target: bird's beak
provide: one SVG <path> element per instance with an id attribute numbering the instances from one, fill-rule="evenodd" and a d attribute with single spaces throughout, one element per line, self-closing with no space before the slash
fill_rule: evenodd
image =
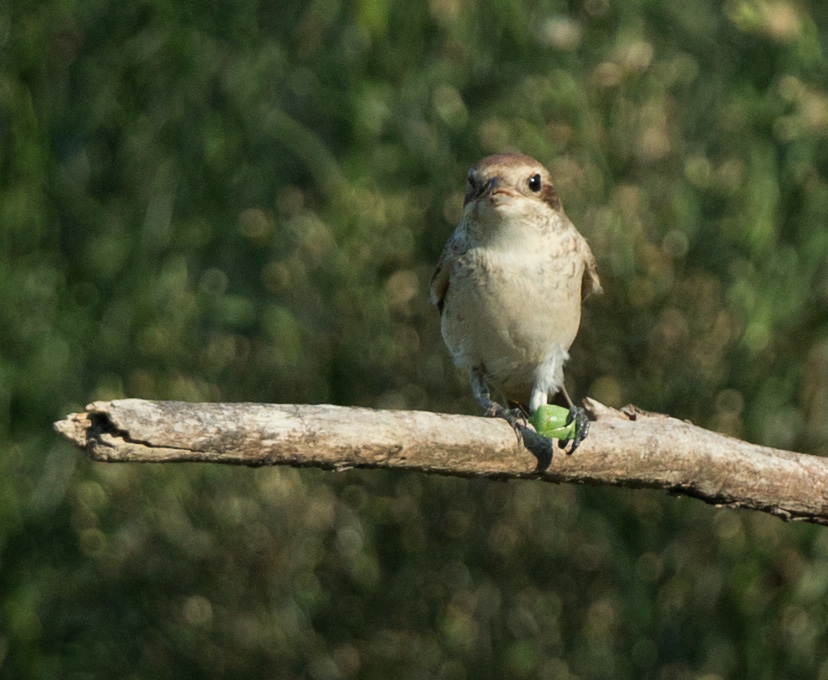
<path id="1" fill-rule="evenodd" d="M 483 185 L 482 190 L 482 195 L 489 197 L 493 195 L 498 187 L 501 183 L 498 177 L 496 176 L 491 178 Z"/>
<path id="2" fill-rule="evenodd" d="M 515 191 L 510 189 L 499 177 L 495 176 L 485 181 L 478 184 L 475 191 L 471 191 L 465 196 L 464 206 L 483 198 L 492 198 L 495 196 L 502 196 L 513 197 L 518 195 Z"/>
<path id="3" fill-rule="evenodd" d="M 487 182 L 485 195 L 494 198 L 495 196 L 512 197 L 516 197 L 520 195 L 497 177 L 497 176 L 493 177 Z"/>
<path id="4" fill-rule="evenodd" d="M 514 196 L 519 195 L 513 190 L 498 177 L 494 176 L 487 181 L 481 188 L 479 197 L 488 197 L 490 198 L 498 195 L 505 196 Z"/>

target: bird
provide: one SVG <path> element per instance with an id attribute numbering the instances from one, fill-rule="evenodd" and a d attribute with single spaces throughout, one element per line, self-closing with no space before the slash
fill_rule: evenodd
<path id="1" fill-rule="evenodd" d="M 512 426 L 525 446 L 537 457 L 539 471 L 550 465 L 554 449 L 550 440 L 526 428 L 526 414 L 531 415 L 561 390 L 570 408 L 567 423 L 576 422 L 571 454 L 588 434 L 589 423 L 583 408 L 574 405 L 564 385 L 564 366 L 580 325 L 582 300 L 592 293 L 602 292 L 595 258 L 586 240 L 568 219 L 548 169 L 532 157 L 512 152 L 486 156 L 468 171 L 462 216 L 440 257 L 430 283 L 430 299 L 440 313 L 441 334 L 456 366 L 468 371 L 474 397 L 487 416 L 503 418 Z M 490 386 L 505 397 L 511 409 L 491 399 Z"/>

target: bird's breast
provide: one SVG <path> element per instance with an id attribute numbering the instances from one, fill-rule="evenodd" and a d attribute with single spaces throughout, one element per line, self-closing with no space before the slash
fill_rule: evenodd
<path id="1" fill-rule="evenodd" d="M 472 248 L 454 261 L 442 318 L 442 334 L 458 365 L 468 367 L 483 365 L 493 379 L 498 382 L 522 374 L 531 375 L 548 354 L 558 348 L 567 351 L 577 332 L 580 320 L 580 289 L 584 263 L 576 254 L 574 243 L 571 249 L 559 239 L 555 243 L 533 248 Z"/>

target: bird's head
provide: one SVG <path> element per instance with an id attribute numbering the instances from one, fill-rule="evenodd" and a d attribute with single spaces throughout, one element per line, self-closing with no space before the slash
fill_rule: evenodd
<path id="1" fill-rule="evenodd" d="M 502 153 L 484 158 L 470 170 L 466 178 L 466 196 L 463 206 L 463 215 L 470 238 L 482 244 L 504 243 L 520 238 L 531 242 L 531 238 L 548 236 L 550 229 L 567 222 L 560 200 L 548 170 L 532 157 L 517 153 Z"/>
<path id="2" fill-rule="evenodd" d="M 466 198 L 463 204 L 465 213 L 493 210 L 505 213 L 543 213 L 547 211 L 560 212 L 561 202 L 546 168 L 533 158 L 516 153 L 503 153 L 492 156 L 487 156 L 470 170 L 466 178 Z"/>

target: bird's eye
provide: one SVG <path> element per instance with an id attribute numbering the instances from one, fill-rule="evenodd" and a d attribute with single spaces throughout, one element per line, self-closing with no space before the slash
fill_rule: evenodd
<path id="1" fill-rule="evenodd" d="M 528 183 L 529 187 L 531 191 L 536 192 L 540 191 L 542 184 L 542 179 L 540 174 L 536 174 L 529 178 Z"/>

